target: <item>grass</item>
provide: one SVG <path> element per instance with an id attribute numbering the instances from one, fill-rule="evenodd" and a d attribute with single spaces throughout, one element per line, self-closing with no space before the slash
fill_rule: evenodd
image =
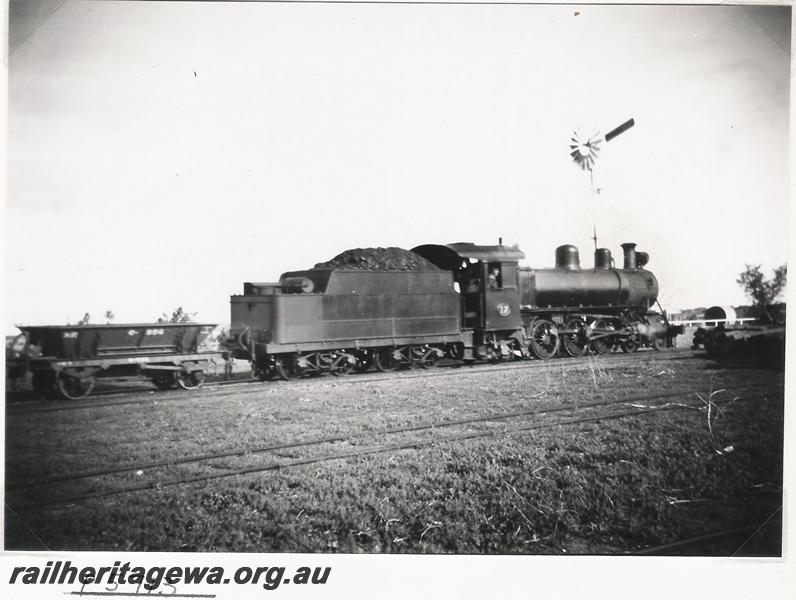
<path id="1" fill-rule="evenodd" d="M 344 384 L 331 380 L 264 385 L 253 392 L 221 399 L 211 396 L 148 405 L 7 417 L 7 482 L 31 480 L 62 472 L 281 441 L 539 407 L 573 406 L 597 399 L 679 389 L 708 401 L 703 410 L 694 409 L 446 443 L 188 485 L 51 507 L 22 510 L 19 514 L 49 548 L 75 550 L 166 550 L 255 552 L 528 553 L 593 553 L 620 552 L 765 520 L 781 503 L 782 459 L 782 396 L 717 405 L 726 395 L 715 390 L 757 383 L 774 384 L 782 375 L 751 370 L 709 371 L 701 360 L 638 363 L 631 368 L 602 363 L 566 372 L 556 363 L 541 371 L 501 371 L 427 380 L 400 378 L 384 382 Z M 90 481 L 77 484 L 86 488 L 119 483 Z M 270 457 L 248 456 L 244 464 L 274 460 Z M 510 424 L 495 422 L 490 426 L 501 432 Z M 188 474 L 208 467 L 186 466 Z M 134 472 L 122 477 L 135 481 Z M 360 441 L 351 437 L 348 448 Z"/>

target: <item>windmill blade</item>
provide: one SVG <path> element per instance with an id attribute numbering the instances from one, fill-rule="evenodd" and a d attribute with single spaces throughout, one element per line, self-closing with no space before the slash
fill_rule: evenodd
<path id="1" fill-rule="evenodd" d="M 622 133 L 633 127 L 635 123 L 633 118 L 631 118 L 606 134 L 605 137 L 606 142 L 608 142 Z"/>
<path id="2" fill-rule="evenodd" d="M 594 167 L 599 154 L 600 149 L 602 142 L 608 142 L 622 133 L 634 126 L 635 122 L 633 117 L 612 130 L 604 136 L 594 129 L 586 129 L 582 127 L 578 127 L 571 133 L 569 146 L 571 158 L 584 170 L 592 171 Z"/>
<path id="3" fill-rule="evenodd" d="M 584 170 L 592 170 L 599 153 L 603 138 L 601 134 L 595 130 L 587 130 L 580 127 L 571 133 L 570 142 L 570 157 Z"/>

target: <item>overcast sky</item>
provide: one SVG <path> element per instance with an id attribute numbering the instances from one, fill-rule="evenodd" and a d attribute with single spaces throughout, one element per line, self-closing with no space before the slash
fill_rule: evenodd
<path id="1" fill-rule="evenodd" d="M 746 263 L 762 264 L 767 273 L 788 258 L 790 8 L 613 6 L 399 5 L 113 2 L 65 2 L 40 24 L 29 12 L 12 10 L 9 85 L 8 201 L 6 219 L 6 333 L 14 333 L 13 323 L 61 323 L 113 309 L 117 322 L 149 321 L 181 304 L 204 321 L 228 323 L 228 295 L 241 292 L 243 281 L 274 281 L 283 271 L 310 267 L 348 248 L 462 242 L 520 244 L 527 266 L 552 267 L 557 244 L 578 244 L 583 266 L 592 266 L 592 223 L 601 243 L 621 257 L 620 243 L 632 240 L 651 255 L 649 267 L 659 277 L 662 305 L 669 309 L 747 302 L 735 279 Z M 633 116 L 637 125 L 605 146 L 594 173 L 601 193 L 595 202 L 587 176 L 570 161 L 568 135 L 579 123 L 606 131 Z"/>

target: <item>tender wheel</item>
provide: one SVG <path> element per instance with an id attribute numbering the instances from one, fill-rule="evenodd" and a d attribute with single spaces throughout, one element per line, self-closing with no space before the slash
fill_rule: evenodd
<path id="1" fill-rule="evenodd" d="M 178 372 L 176 378 L 178 385 L 182 388 L 187 390 L 199 388 L 205 380 L 205 372 L 200 370 L 189 373 L 185 372 Z"/>
<path id="2" fill-rule="evenodd" d="M 151 380 L 158 388 L 164 390 L 173 388 L 177 382 L 177 378 L 175 372 L 166 372 L 166 373 L 152 377 Z"/>
<path id="3" fill-rule="evenodd" d="M 611 323 L 604 319 L 599 319 L 593 322 L 591 327 L 594 335 L 601 336 L 591 342 L 591 346 L 597 354 L 600 354 L 612 352 L 615 348 L 615 342 L 614 337 L 608 333 L 615 330 L 615 328 Z"/>
<path id="4" fill-rule="evenodd" d="M 422 369 L 434 367 L 439 362 L 440 358 L 438 350 L 434 348 L 428 347 L 422 348 L 421 346 L 418 353 L 419 357 L 417 363 Z"/>
<path id="5" fill-rule="evenodd" d="M 252 362 L 251 365 L 252 372 L 251 375 L 252 379 L 258 379 L 261 381 L 268 381 L 272 379 L 273 375 L 273 370 L 266 364 L 259 364 Z"/>
<path id="6" fill-rule="evenodd" d="M 652 348 L 656 351 L 661 351 L 665 349 L 666 347 L 666 340 L 663 338 L 656 338 L 652 343 Z"/>
<path id="7" fill-rule="evenodd" d="M 88 396 L 94 388 L 96 381 L 94 376 L 82 379 L 77 378 L 64 373 L 60 373 L 57 379 L 57 384 L 59 392 L 66 398 L 72 400 L 76 400 L 84 398 Z"/>
<path id="8" fill-rule="evenodd" d="M 364 373 L 370 370 L 374 363 L 374 356 L 373 352 L 363 351 L 356 356 L 356 362 L 355 371 L 358 373 Z"/>
<path id="9" fill-rule="evenodd" d="M 533 355 L 540 359 L 548 359 L 554 357 L 558 351 L 560 342 L 558 332 L 556 326 L 551 321 L 544 319 L 538 319 L 531 324 L 529 349 Z"/>
<path id="10" fill-rule="evenodd" d="M 347 375 L 353 372 L 357 366 L 357 360 L 353 355 L 347 354 L 342 354 L 335 359 L 330 368 L 331 373 L 336 376 Z"/>
<path id="11" fill-rule="evenodd" d="M 589 351 L 589 342 L 586 331 L 586 323 L 581 319 L 571 319 L 565 325 L 565 329 L 569 332 L 562 335 L 562 341 L 565 352 L 573 357 L 578 357 L 583 356 Z"/>
<path id="12" fill-rule="evenodd" d="M 639 346 L 638 342 L 633 339 L 624 340 L 621 344 L 621 350 L 625 353 L 632 353 L 638 350 Z"/>
<path id="13" fill-rule="evenodd" d="M 301 375 L 302 371 L 298 366 L 296 357 L 292 355 L 275 356 L 273 367 L 275 374 L 281 379 L 286 381 Z"/>
<path id="14" fill-rule="evenodd" d="M 460 343 L 455 343 L 447 345 L 447 353 L 449 357 L 454 360 L 462 360 L 464 357 L 464 345 Z"/>
<path id="15" fill-rule="evenodd" d="M 384 349 L 379 349 L 374 352 L 374 366 L 378 371 L 383 372 L 397 370 L 399 364 L 394 355 L 395 350 L 391 348 L 382 348 Z"/>
<path id="16" fill-rule="evenodd" d="M 285 364 L 284 360 L 280 358 L 275 360 L 274 367 L 274 371 L 279 378 L 285 381 L 291 379 L 291 374 L 290 369 Z"/>

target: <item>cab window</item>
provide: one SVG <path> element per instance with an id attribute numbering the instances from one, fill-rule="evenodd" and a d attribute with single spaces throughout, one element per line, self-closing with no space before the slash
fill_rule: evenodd
<path id="1" fill-rule="evenodd" d="M 501 265 L 500 263 L 488 263 L 488 276 L 487 278 L 488 288 L 493 289 L 498 289 L 503 287 L 503 279 Z"/>

